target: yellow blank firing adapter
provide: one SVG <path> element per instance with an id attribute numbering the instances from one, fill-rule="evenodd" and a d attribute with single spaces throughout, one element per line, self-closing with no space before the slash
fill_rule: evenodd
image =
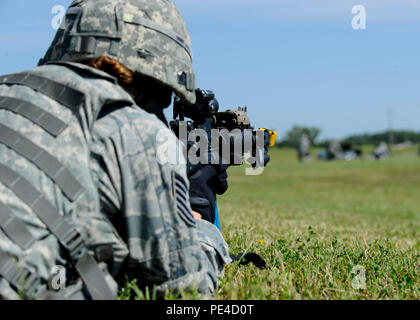
<path id="1" fill-rule="evenodd" d="M 277 132 L 275 131 L 264 128 L 260 128 L 259 130 L 268 131 L 269 135 L 270 146 L 269 144 L 270 147 L 276 146 L 275 145 L 277 137 Z"/>

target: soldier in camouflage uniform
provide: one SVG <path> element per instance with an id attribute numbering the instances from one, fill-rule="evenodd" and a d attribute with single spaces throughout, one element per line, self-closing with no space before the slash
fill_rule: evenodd
<path id="1" fill-rule="evenodd" d="M 329 144 L 327 150 L 327 154 L 328 160 L 342 160 L 344 159 L 344 155 L 342 146 L 338 140 L 331 140 Z"/>
<path id="2" fill-rule="evenodd" d="M 300 162 L 304 161 L 305 160 L 309 160 L 310 158 L 311 143 L 310 139 L 308 135 L 304 133 L 301 137 L 299 143 L 297 150 L 298 152 L 298 158 Z"/>
<path id="3" fill-rule="evenodd" d="M 372 157 L 377 160 L 382 160 L 388 158 L 391 154 L 390 148 L 386 142 L 381 142 L 378 147 L 376 147 L 372 153 Z"/>
<path id="4" fill-rule="evenodd" d="M 175 291 L 195 286 L 204 294 L 214 293 L 225 264 L 230 262 L 227 245 L 218 229 L 210 223 L 193 219 L 188 194 L 189 186 L 185 164 L 162 164 L 156 159 L 161 142 L 155 137 L 165 135 L 166 142 L 177 148 L 177 139 L 165 125 L 162 110 L 173 92 L 190 103 L 195 101 L 190 38 L 185 22 L 172 2 L 164 0 L 144 1 L 79 0 L 72 3 L 51 47 L 38 68 L 0 78 L 0 298 L 61 299 L 111 299 L 116 297 L 117 285 L 114 279 L 126 274 L 138 277 L 142 286 L 156 285 L 158 295 L 162 295 L 170 289 Z M 67 273 L 66 289 L 56 292 L 52 291 L 50 272 L 55 265 L 63 266 Z M 119 62 L 136 76 L 132 86 L 126 85 L 124 75 L 114 71 Z M 102 67 L 92 67 L 91 61 L 103 61 Z"/>

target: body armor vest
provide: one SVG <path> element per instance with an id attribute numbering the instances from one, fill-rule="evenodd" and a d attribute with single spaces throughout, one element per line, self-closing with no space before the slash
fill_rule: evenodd
<path id="1" fill-rule="evenodd" d="M 110 288 L 107 271 L 97 262 L 106 247 L 125 246 L 117 235 L 110 222 L 100 213 L 98 193 L 89 166 L 90 155 L 89 144 L 92 138 L 93 126 L 100 112 L 105 108 L 118 106 L 127 107 L 135 104 L 130 96 L 116 83 L 116 79 L 101 71 L 76 63 L 49 64 L 24 72 L 0 77 L 0 279 L 5 279 L 12 289 L 24 293 L 25 297 L 35 299 L 54 294 L 47 288 L 52 266 L 60 265 L 75 272 L 93 299 L 113 299 L 117 293 Z"/>

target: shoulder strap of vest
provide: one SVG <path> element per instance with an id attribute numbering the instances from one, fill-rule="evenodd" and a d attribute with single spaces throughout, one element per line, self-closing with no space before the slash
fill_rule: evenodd
<path id="1" fill-rule="evenodd" d="M 79 106 L 83 103 L 85 98 L 83 93 L 70 87 L 57 82 L 47 78 L 32 74 L 24 72 L 25 73 L 20 73 L 8 75 L 0 77 L 0 84 L 10 84 L 23 85 L 31 88 L 72 109 Z"/>
<path id="2" fill-rule="evenodd" d="M 8 255 L 7 253 L 0 249 L 0 276 L 4 278 L 11 285 L 21 291 L 25 292 L 29 298 L 34 299 L 41 285 L 40 279 L 32 272 L 28 269 L 17 265 L 13 258 Z"/>
<path id="3" fill-rule="evenodd" d="M 96 261 L 87 250 L 83 236 L 73 224 L 73 223 L 62 217 L 56 208 L 27 180 L 15 171 L 0 163 L 0 181 L 11 190 L 26 204 L 27 204 L 58 240 L 61 245 L 66 251 L 73 262 L 75 267 L 86 286 L 93 299 L 98 300 L 109 300 L 115 298 L 105 279 L 104 274 Z M 16 279 L 20 280 L 22 277 L 21 273 L 8 257 L 3 254 L 0 257 L 0 275 L 11 283 L 19 288 L 19 283 Z M 35 279 L 31 276 L 30 286 L 32 286 Z M 25 273 L 26 278 L 30 276 Z M 19 242 L 23 242 L 23 238 Z"/>
<path id="4" fill-rule="evenodd" d="M 52 136 L 57 137 L 66 129 L 68 125 L 63 121 L 50 113 L 31 103 L 18 98 L 4 97 L 0 97 L 0 109 L 8 110 L 21 116 L 31 121 L 36 124 L 42 128 Z"/>
<path id="5" fill-rule="evenodd" d="M 1 202 L 0 203 L 0 227 L 7 236 L 15 243 L 20 247 L 25 250 L 29 248 L 35 241 L 35 240 L 31 234 L 28 230 L 24 222 L 16 217 L 13 213 L 12 210 Z"/>
<path id="6" fill-rule="evenodd" d="M 62 165 L 55 157 L 16 131 L 7 127 L 0 123 L 0 142 L 13 150 L 34 164 L 42 171 L 53 181 L 54 181 L 70 201 L 75 201 L 83 192 L 83 188 L 80 184 L 74 177 L 69 170 Z"/>

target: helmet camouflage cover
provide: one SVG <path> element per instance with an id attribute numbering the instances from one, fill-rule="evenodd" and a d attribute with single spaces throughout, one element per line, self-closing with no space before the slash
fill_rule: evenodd
<path id="1" fill-rule="evenodd" d="M 57 61 L 74 61 L 99 57 L 105 55 L 117 60 L 133 71 L 152 78 L 172 88 L 179 97 L 184 99 L 191 103 L 195 103 L 195 77 L 192 65 L 192 55 L 190 35 L 185 21 L 172 1 L 166 0 L 75 0 L 70 6 L 52 44 L 40 64 Z"/>

